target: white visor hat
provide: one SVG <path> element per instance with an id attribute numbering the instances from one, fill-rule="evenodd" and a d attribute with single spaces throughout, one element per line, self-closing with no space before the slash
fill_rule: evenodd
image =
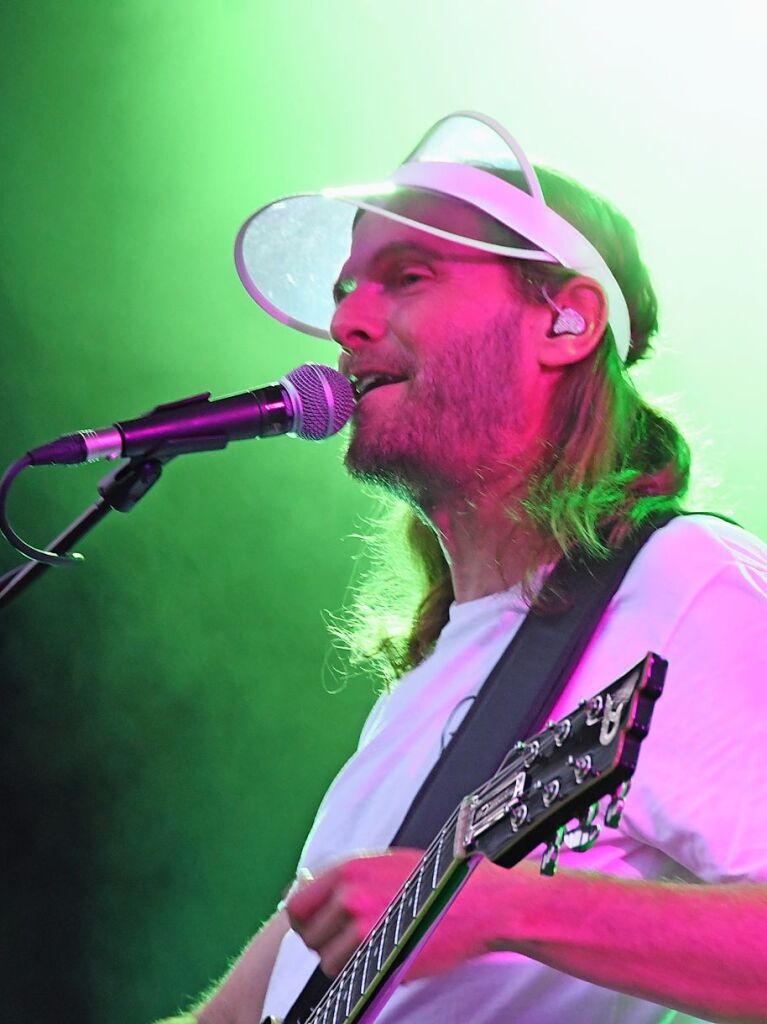
<path id="1" fill-rule="evenodd" d="M 290 196 L 263 206 L 242 225 L 235 243 L 235 264 L 243 284 L 255 301 L 277 320 L 309 335 L 329 339 L 331 321 L 335 311 L 333 288 L 350 251 L 354 221 L 359 211 L 369 212 L 477 250 L 511 258 L 554 263 L 598 281 L 606 295 L 610 325 L 620 359 L 625 362 L 630 347 L 630 323 L 626 301 L 617 282 L 598 250 L 574 227 L 546 204 L 538 179 L 521 147 L 498 122 L 478 112 L 462 111 L 444 117 L 433 126 L 403 164 L 386 181 Z M 500 244 L 466 234 L 456 234 L 428 222 L 428 214 L 404 215 L 386 207 L 387 200 L 403 190 L 449 196 L 478 209 L 508 229 L 515 244 Z"/>

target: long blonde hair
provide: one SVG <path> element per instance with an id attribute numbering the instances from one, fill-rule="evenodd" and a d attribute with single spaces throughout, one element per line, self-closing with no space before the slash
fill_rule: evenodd
<path id="1" fill-rule="evenodd" d="M 603 341 L 588 358 L 566 369 L 552 406 L 544 453 L 530 478 L 521 511 L 544 541 L 532 554 L 522 589 L 532 609 L 545 612 L 550 596 L 544 588 L 536 594 L 533 583 L 539 566 L 570 555 L 575 548 L 597 557 L 606 557 L 631 531 L 656 512 L 678 508 L 689 483 L 690 453 L 686 441 L 673 423 L 641 398 L 621 363 L 608 327 Z M 381 676 L 386 686 L 427 657 L 447 620 L 449 606 L 454 597 L 449 569 L 435 534 L 406 503 L 386 495 L 380 498 L 381 511 L 363 542 L 364 569 L 340 615 L 332 617 L 330 630 L 352 664 L 360 665 Z M 633 227 L 612 204 L 557 171 L 536 167 L 547 204 L 582 232 L 601 253 L 621 287 L 629 308 L 632 335 L 628 367 L 649 354 L 651 341 L 658 329 L 657 302 L 647 269 L 641 260 Z M 544 302 L 543 287 L 551 293 L 574 273 L 557 265 L 509 259 L 509 272 L 516 285 L 521 284 L 532 301 Z"/>

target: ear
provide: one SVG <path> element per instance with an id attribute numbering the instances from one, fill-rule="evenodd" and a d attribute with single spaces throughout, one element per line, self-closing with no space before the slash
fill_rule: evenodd
<path id="1" fill-rule="evenodd" d="M 608 323 L 608 306 L 606 297 L 600 285 L 591 278 L 579 276 L 566 281 L 551 298 L 552 302 L 551 317 L 551 326 L 545 337 L 541 338 L 539 344 L 539 362 L 541 366 L 552 368 L 566 366 L 580 361 L 592 353 L 602 340 Z M 565 329 L 563 333 L 554 333 L 554 326 L 561 315 L 554 306 L 565 312 L 569 310 L 579 314 L 585 323 L 584 329 L 579 333 Z"/>

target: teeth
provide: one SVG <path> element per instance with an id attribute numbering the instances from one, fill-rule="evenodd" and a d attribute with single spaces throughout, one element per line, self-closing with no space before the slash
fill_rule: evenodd
<path id="1" fill-rule="evenodd" d="M 358 398 L 361 397 L 371 389 L 384 383 L 391 383 L 398 382 L 401 378 L 385 374 L 364 374 L 354 380 Z"/>

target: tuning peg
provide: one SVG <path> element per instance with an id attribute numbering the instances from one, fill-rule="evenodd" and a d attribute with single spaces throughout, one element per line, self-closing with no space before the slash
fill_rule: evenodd
<path id="1" fill-rule="evenodd" d="M 517 832 L 527 820 L 529 812 L 528 806 L 524 803 L 519 803 L 510 810 L 509 820 L 512 832 Z"/>
<path id="2" fill-rule="evenodd" d="M 572 766 L 576 783 L 581 784 L 592 772 L 593 764 L 591 755 L 587 753 L 588 754 L 576 756 L 570 755 L 567 760 L 568 765 Z"/>
<path id="3" fill-rule="evenodd" d="M 630 787 L 630 780 L 619 786 L 612 795 L 604 815 L 604 822 L 607 827 L 614 828 L 618 828 L 624 807 L 625 799 Z"/>
<path id="4" fill-rule="evenodd" d="M 600 721 L 602 715 L 604 704 L 604 700 L 601 694 L 597 694 L 586 702 L 586 724 L 593 725 Z"/>
<path id="5" fill-rule="evenodd" d="M 524 745 L 524 752 L 523 765 L 528 768 L 532 767 L 540 752 L 540 742 L 534 739 Z"/>
<path id="6" fill-rule="evenodd" d="M 560 721 L 556 721 L 552 720 L 547 723 L 547 728 L 552 735 L 556 746 L 561 747 L 567 739 L 570 734 L 572 728 L 572 724 L 569 718 L 565 718 Z"/>
<path id="7" fill-rule="evenodd" d="M 593 803 L 585 814 L 580 818 L 575 826 L 566 831 L 564 841 L 568 848 L 576 852 L 584 852 L 590 849 L 596 842 L 602 829 L 594 820 L 598 811 L 598 803 Z"/>
<path id="8" fill-rule="evenodd" d="M 552 876 L 556 873 L 558 858 L 561 846 L 565 833 L 565 827 L 561 826 L 556 832 L 551 840 L 547 845 L 541 859 L 540 869 L 540 873 L 548 876 Z"/>
<path id="9" fill-rule="evenodd" d="M 559 795 L 561 788 L 561 784 L 558 778 L 552 778 L 542 786 L 542 800 L 544 807 L 548 808 L 553 804 Z"/>

